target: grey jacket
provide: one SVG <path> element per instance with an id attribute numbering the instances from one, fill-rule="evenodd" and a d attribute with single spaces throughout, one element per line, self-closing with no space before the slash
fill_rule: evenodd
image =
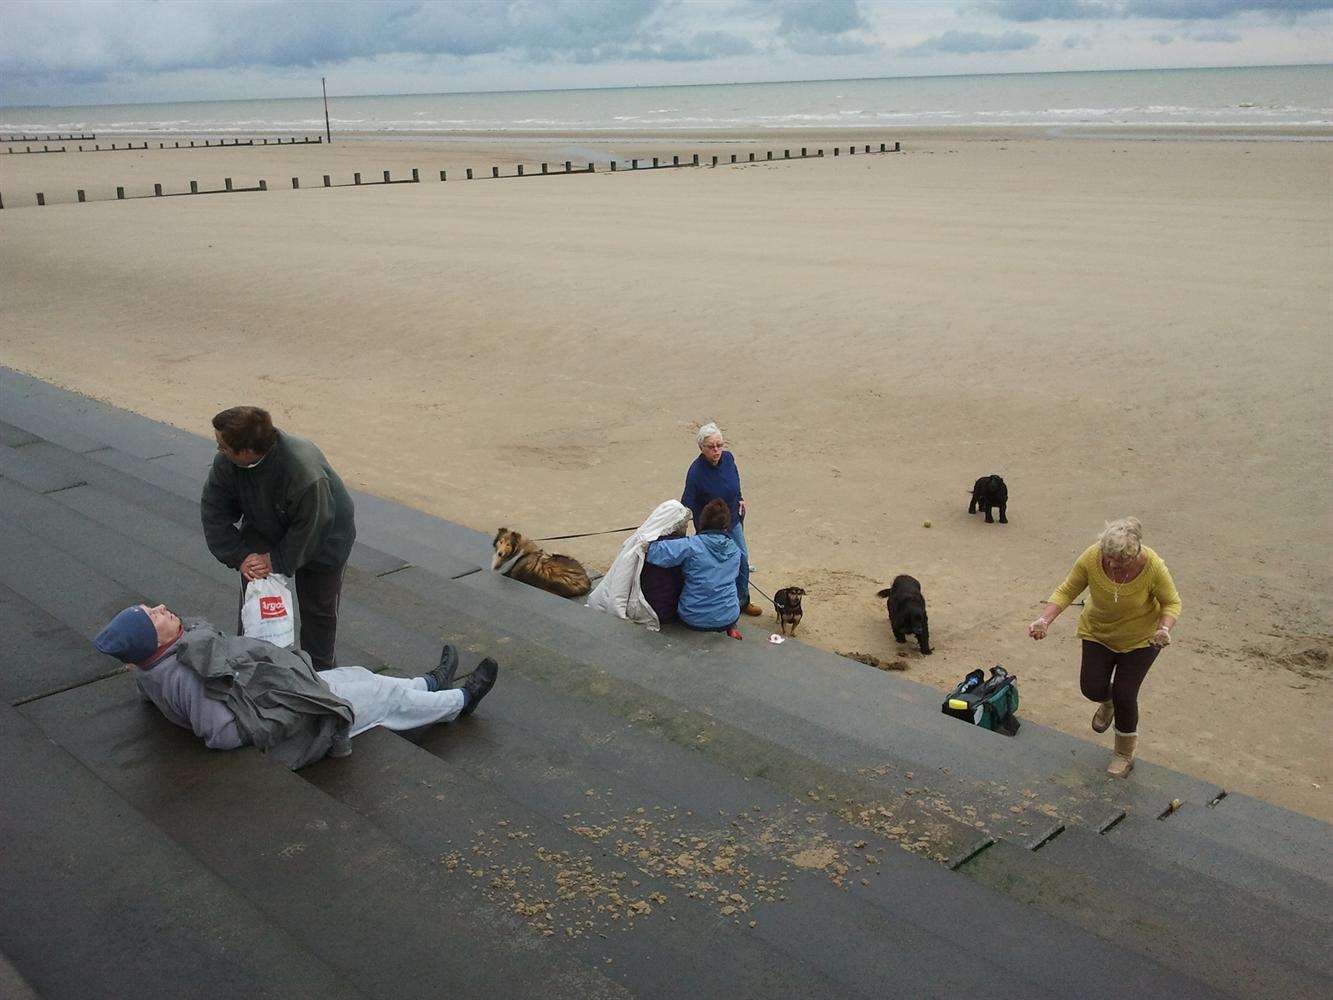
<path id="1" fill-rule="evenodd" d="M 224 703 L 236 717 L 237 725 L 247 742 L 267 752 L 293 771 L 323 757 L 333 749 L 338 756 L 350 752 L 349 731 L 355 715 L 350 704 L 334 695 L 316 673 L 307 654 L 248 637 L 224 635 L 204 619 L 190 619 L 175 651 L 178 661 L 201 676 L 208 696 Z"/>
<path id="2" fill-rule="evenodd" d="M 303 568 L 331 570 L 345 564 L 355 541 L 354 504 L 338 474 L 331 468 L 321 450 L 311 442 L 279 431 L 277 441 L 260 463 L 250 468 L 239 468 L 219 452 L 215 457 L 201 495 L 201 519 L 208 547 L 217 560 L 236 569 L 249 553 L 269 551 L 275 572 L 290 575 Z"/>

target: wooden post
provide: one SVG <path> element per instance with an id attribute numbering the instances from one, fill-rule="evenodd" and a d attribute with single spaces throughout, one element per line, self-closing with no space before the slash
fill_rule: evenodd
<path id="1" fill-rule="evenodd" d="M 880 143 L 880 152 L 885 152 L 886 150 L 886 144 L 884 143 Z"/>
<path id="2" fill-rule="evenodd" d="M 699 153 L 694 153 L 692 157 L 692 165 L 697 166 L 699 165 Z"/>
<path id="3" fill-rule="evenodd" d="M 868 144 L 866 144 L 864 150 L 865 153 L 871 153 L 871 146 Z"/>
<path id="4" fill-rule="evenodd" d="M 771 161 L 773 159 L 773 155 L 772 151 L 767 151 L 766 154 L 766 159 Z"/>
<path id="5" fill-rule="evenodd" d="M 631 170 L 638 170 L 638 158 L 633 158 L 635 159 L 631 159 Z"/>
<path id="6" fill-rule="evenodd" d="M 718 155 L 713 155 L 711 159 L 711 163 L 712 167 L 716 167 L 718 164 Z"/>
<path id="7" fill-rule="evenodd" d="M 849 155 L 855 155 L 855 146 L 853 145 L 854 146 L 849 146 Z"/>
<path id="8" fill-rule="evenodd" d="M 901 142 L 895 141 L 894 146 L 894 151 L 896 152 L 900 151 L 900 143 Z"/>
<path id="9" fill-rule="evenodd" d="M 730 162 L 734 165 L 737 161 L 737 155 L 733 153 L 730 156 Z"/>
<path id="10" fill-rule="evenodd" d="M 569 173 L 571 170 L 571 161 L 565 161 L 564 167 L 565 173 Z"/>
<path id="11" fill-rule="evenodd" d="M 259 179 L 258 184 L 258 189 L 261 191 L 267 191 L 267 183 L 265 179 Z"/>
<path id="12" fill-rule="evenodd" d="M 354 172 L 354 185 L 361 185 L 361 176 L 360 172 Z"/>
<path id="13" fill-rule="evenodd" d="M 412 168 L 411 177 L 413 183 L 420 183 L 419 168 Z"/>
<path id="14" fill-rule="evenodd" d="M 807 156 L 807 147 L 801 147 L 801 151 L 800 155 L 803 159 Z"/>
<path id="15" fill-rule="evenodd" d="M 440 181 L 443 182 L 447 179 L 445 170 L 440 170 L 439 175 L 440 173 Z"/>
<path id="16" fill-rule="evenodd" d="M 473 168 L 466 168 L 466 179 L 473 180 Z"/>
<path id="17" fill-rule="evenodd" d="M 587 166 L 587 172 L 591 173 L 595 172 L 595 163 L 590 161 Z"/>
<path id="18" fill-rule="evenodd" d="M 85 190 L 83 189 L 77 189 L 77 199 L 80 204 L 86 201 Z"/>
<path id="19" fill-rule="evenodd" d="M 154 196 L 158 197 L 162 196 L 162 185 L 159 183 L 154 183 Z"/>
<path id="20" fill-rule="evenodd" d="M 833 154 L 835 157 L 839 155 L 840 150 L 839 147 L 834 147 L 833 152 Z"/>
<path id="21" fill-rule="evenodd" d="M 542 165 L 542 173 L 546 173 L 546 165 L 544 162 Z"/>
<path id="22" fill-rule="evenodd" d="M 294 176 L 291 178 L 292 188 L 295 189 L 299 189 L 299 177 Z"/>
<path id="23" fill-rule="evenodd" d="M 654 169 L 659 166 L 659 157 L 653 157 L 652 160 Z"/>
<path id="24" fill-rule="evenodd" d="M 386 185 L 391 182 L 390 171 L 386 170 L 383 173 L 383 181 Z"/>
<path id="25" fill-rule="evenodd" d="M 330 175 L 323 175 L 323 186 L 327 188 L 327 187 L 331 187 L 331 179 Z"/>
<path id="26" fill-rule="evenodd" d="M 614 159 L 610 161 L 610 170 L 615 173 L 617 169 L 617 163 Z"/>
<path id="27" fill-rule="evenodd" d="M 190 194 L 198 194 L 198 180 L 190 180 Z"/>
<path id="28" fill-rule="evenodd" d="M 817 157 L 822 157 L 824 156 L 824 152 L 821 148 L 817 150 Z"/>
<path id="29" fill-rule="evenodd" d="M 755 158 L 755 153 L 750 151 L 749 156 L 749 162 L 754 162 Z"/>
<path id="30" fill-rule="evenodd" d="M 194 140 L 190 140 L 190 148 L 194 148 L 195 146 L 195 142 Z"/>
<path id="31" fill-rule="evenodd" d="M 784 149 L 783 154 L 783 159 L 790 159 L 790 149 Z"/>
<path id="32" fill-rule="evenodd" d="M 229 177 L 224 179 L 225 191 L 232 191 L 233 187 L 232 178 Z"/>
<path id="33" fill-rule="evenodd" d="M 122 186 L 117 186 L 116 191 L 118 200 L 122 200 L 125 198 L 124 187 Z"/>
<path id="34" fill-rule="evenodd" d="M 3 199 L 1 195 L 0 198 L 0 210 L 3 210 Z"/>
<path id="35" fill-rule="evenodd" d="M 498 166 L 492 166 L 492 177 L 497 179 L 500 175 Z"/>
<path id="36" fill-rule="evenodd" d="M 159 149 L 163 149 L 164 148 L 164 144 L 163 143 L 159 143 Z"/>
<path id="37" fill-rule="evenodd" d="M 679 156 L 674 154 L 672 158 L 673 161 L 672 166 L 679 166 Z"/>
<path id="38" fill-rule="evenodd" d="M 36 201 L 38 206 L 45 206 L 45 201 L 44 194 L 39 191 L 36 195 Z"/>
<path id="39" fill-rule="evenodd" d="M 517 176 L 524 177 L 524 168 L 523 164 L 518 164 L 516 168 Z"/>

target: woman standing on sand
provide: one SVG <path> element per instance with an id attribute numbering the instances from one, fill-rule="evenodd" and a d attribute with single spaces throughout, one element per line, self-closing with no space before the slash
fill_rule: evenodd
<path id="1" fill-rule="evenodd" d="M 1051 624 L 1086 587 L 1089 593 L 1076 633 L 1083 641 L 1080 687 L 1085 698 L 1100 703 L 1091 721 L 1094 732 L 1103 732 L 1115 721 L 1114 754 L 1107 770 L 1112 776 L 1125 777 L 1132 770 L 1137 741 L 1138 691 L 1158 653 L 1170 642 L 1170 632 L 1181 612 L 1181 602 L 1167 566 L 1154 551 L 1142 545 L 1142 525 L 1136 517 L 1125 517 L 1107 524 L 1098 541 L 1081 554 L 1063 584 L 1051 595 L 1041 616 L 1029 625 L 1029 635 L 1035 640 L 1044 639 Z"/>
<path id="2" fill-rule="evenodd" d="M 762 613 L 759 607 L 750 602 L 748 547 L 743 530 L 743 520 L 747 512 L 747 505 L 742 495 L 738 469 L 732 452 L 724 450 L 725 444 L 722 434 L 716 423 L 709 422 L 699 428 L 696 439 L 700 454 L 688 468 L 681 503 L 691 510 L 698 531 L 705 504 L 714 499 L 721 499 L 727 504 L 730 517 L 729 535 L 740 550 L 740 565 L 736 583 L 737 594 L 741 612 L 756 617 Z"/>

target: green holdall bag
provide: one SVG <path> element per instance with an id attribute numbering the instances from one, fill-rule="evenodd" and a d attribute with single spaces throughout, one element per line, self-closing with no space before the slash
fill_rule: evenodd
<path id="1" fill-rule="evenodd" d="M 1019 730 L 1020 723 L 1015 714 L 1019 705 L 1019 695 L 1016 676 L 1011 674 L 1000 665 L 993 666 L 988 679 L 981 668 L 972 671 L 951 691 L 942 704 L 942 713 L 989 730 L 1012 736 Z"/>

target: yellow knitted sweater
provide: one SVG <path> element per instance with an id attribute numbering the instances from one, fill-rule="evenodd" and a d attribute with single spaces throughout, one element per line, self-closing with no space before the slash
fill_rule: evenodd
<path id="1" fill-rule="evenodd" d="M 1093 544 L 1080 555 L 1063 584 L 1052 593 L 1048 601 L 1064 610 L 1086 588 L 1089 595 L 1078 623 L 1077 636 L 1103 644 L 1115 652 L 1127 652 L 1148 646 L 1163 613 L 1178 617 L 1181 611 L 1181 601 L 1166 564 L 1153 550 L 1145 546 L 1141 549 L 1147 556 L 1147 563 L 1137 577 L 1125 584 L 1115 584 L 1103 570 L 1099 544 Z"/>

